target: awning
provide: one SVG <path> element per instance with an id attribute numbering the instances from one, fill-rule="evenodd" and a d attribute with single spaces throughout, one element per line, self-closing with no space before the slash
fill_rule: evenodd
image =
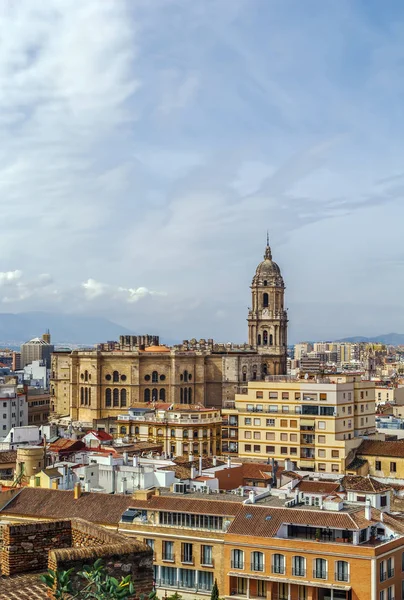
<path id="1" fill-rule="evenodd" d="M 300 425 L 303 426 L 315 426 L 315 419 L 300 419 Z"/>
<path id="2" fill-rule="evenodd" d="M 331 589 L 344 591 L 348 591 L 352 588 L 350 585 L 345 585 L 329 583 L 329 581 L 323 580 L 308 580 L 303 577 L 296 580 L 291 578 L 285 577 L 280 577 L 276 575 L 257 575 L 256 573 L 252 574 L 246 574 L 238 572 L 229 572 L 228 576 L 247 578 L 257 580 L 277 582 L 284 583 L 289 583 L 299 585 L 305 585 L 320 588 Z"/>

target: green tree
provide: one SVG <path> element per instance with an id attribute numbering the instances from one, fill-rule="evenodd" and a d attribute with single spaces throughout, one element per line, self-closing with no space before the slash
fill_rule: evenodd
<path id="1" fill-rule="evenodd" d="M 217 582 L 216 578 L 211 591 L 211 600 L 219 600 L 219 591 L 217 583 Z"/>
<path id="2" fill-rule="evenodd" d="M 67 571 L 58 571 L 48 570 L 48 573 L 39 577 L 49 588 L 53 589 L 54 597 L 60 600 L 66 599 L 67 597 L 79 600 L 122 600 L 130 598 L 134 593 L 134 587 L 130 575 L 122 577 L 120 581 L 108 574 L 100 558 L 91 566 L 84 566 L 83 570 L 77 574 L 82 581 L 82 585 L 78 591 L 74 592 L 72 577 L 75 569 L 70 569 Z M 150 600 L 157 600 L 155 592 L 153 592 L 149 595 Z"/>

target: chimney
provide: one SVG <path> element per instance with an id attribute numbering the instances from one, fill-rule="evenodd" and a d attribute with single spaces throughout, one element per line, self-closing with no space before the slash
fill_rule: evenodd
<path id="1" fill-rule="evenodd" d="M 191 472 L 190 477 L 192 480 L 196 478 L 197 474 L 196 473 L 196 469 L 192 464 L 191 468 Z"/>
<path id="2" fill-rule="evenodd" d="M 133 458 L 133 467 L 138 467 L 139 463 L 139 457 L 136 455 L 134 455 Z"/>
<path id="3" fill-rule="evenodd" d="M 202 475 L 202 456 L 200 456 L 199 459 L 199 473 L 197 474 Z"/>
<path id="4" fill-rule="evenodd" d="M 121 492 L 122 494 L 126 494 L 127 490 L 127 480 L 124 476 L 121 481 Z"/>
<path id="5" fill-rule="evenodd" d="M 217 458 L 215 455 L 213 458 L 213 466 L 216 467 L 217 465 Z"/>
<path id="6" fill-rule="evenodd" d="M 125 466 L 128 465 L 128 453 L 126 450 L 123 454 L 123 463 Z"/>
<path id="7" fill-rule="evenodd" d="M 109 466 L 113 466 L 113 454 L 111 453 L 109 453 L 108 460 L 109 458 L 108 462 Z"/>
<path id="8" fill-rule="evenodd" d="M 231 468 L 232 464 L 231 463 L 231 456 L 228 456 L 227 459 L 227 468 Z"/>
<path id="9" fill-rule="evenodd" d="M 370 521 L 371 519 L 371 504 L 369 499 L 367 499 L 365 505 L 365 516 L 366 520 Z"/>
<path id="10" fill-rule="evenodd" d="M 249 500 L 251 504 L 255 504 L 255 492 L 252 490 L 250 490 L 249 495 Z"/>
<path id="11" fill-rule="evenodd" d="M 74 499 L 76 500 L 80 498 L 82 494 L 82 491 L 80 483 L 76 482 L 74 486 Z"/>
<path id="12" fill-rule="evenodd" d="M 384 522 L 384 514 L 385 513 L 381 512 L 380 517 L 381 522 Z"/>

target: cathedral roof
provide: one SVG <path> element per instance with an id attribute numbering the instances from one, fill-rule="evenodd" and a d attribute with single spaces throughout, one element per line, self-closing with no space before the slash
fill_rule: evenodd
<path id="1" fill-rule="evenodd" d="M 265 250 L 264 259 L 257 267 L 255 275 L 253 280 L 253 284 L 261 283 L 265 280 L 267 280 L 269 285 L 278 285 L 283 286 L 283 281 L 280 269 L 278 265 L 272 259 L 272 254 L 268 239 L 267 239 L 267 245 Z"/>
<path id="2" fill-rule="evenodd" d="M 152 346 L 146 347 L 144 351 L 147 352 L 170 352 L 170 349 L 166 346 L 162 345 L 158 345 L 160 346 Z"/>

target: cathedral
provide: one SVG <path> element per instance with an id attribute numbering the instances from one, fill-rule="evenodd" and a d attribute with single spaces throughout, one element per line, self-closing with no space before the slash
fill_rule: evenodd
<path id="1" fill-rule="evenodd" d="M 93 349 L 55 351 L 52 357 L 51 380 L 51 411 L 54 417 L 70 416 L 73 420 L 92 424 L 95 419 L 122 414 L 130 407 L 141 407 L 156 402 L 184 405 L 198 404 L 206 406 L 220 408 L 233 401 L 236 393 L 241 393 L 249 380 L 257 380 L 269 375 L 281 375 L 286 373 L 287 344 L 287 313 L 284 307 L 284 295 L 285 287 L 279 266 L 273 260 L 268 238 L 264 258 L 257 267 L 251 285 L 251 306 L 248 313 L 248 344 L 226 344 L 216 343 L 212 340 L 186 340 L 181 344 L 170 347 L 160 345 L 158 336 L 121 336 L 119 342 L 101 344 Z"/>

